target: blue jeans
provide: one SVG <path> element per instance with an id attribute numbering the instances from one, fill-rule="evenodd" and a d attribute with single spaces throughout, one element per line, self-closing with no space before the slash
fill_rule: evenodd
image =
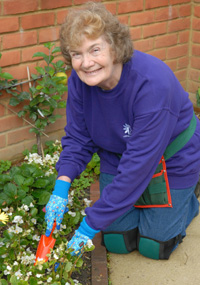
<path id="1" fill-rule="evenodd" d="M 184 189 L 170 189 L 171 193 L 173 208 L 135 208 L 134 206 L 128 211 L 113 222 L 104 232 L 113 231 L 125 231 L 139 227 L 138 228 L 141 235 L 153 239 L 160 241 L 167 241 L 175 237 L 181 233 L 182 237 L 186 236 L 186 229 L 191 222 L 194 217 L 198 215 L 199 211 L 199 202 L 196 197 L 194 193 L 195 187 L 196 185 L 192 186 L 192 187 Z M 100 175 L 100 194 L 106 186 L 112 182 L 114 175 L 107 174 L 102 172 Z"/>

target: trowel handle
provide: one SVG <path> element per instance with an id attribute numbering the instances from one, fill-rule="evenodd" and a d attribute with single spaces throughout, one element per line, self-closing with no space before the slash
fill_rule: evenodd
<path id="1" fill-rule="evenodd" d="M 55 229 L 56 225 L 56 221 L 54 221 L 51 233 L 50 234 L 49 238 L 53 236 L 52 235 Z"/>

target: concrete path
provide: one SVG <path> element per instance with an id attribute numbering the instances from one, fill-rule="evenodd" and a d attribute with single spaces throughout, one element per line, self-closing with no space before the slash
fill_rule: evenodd
<path id="1" fill-rule="evenodd" d="M 200 215 L 194 219 L 187 230 L 187 235 L 178 247 L 171 255 L 169 260 L 152 260 L 142 256 L 136 251 L 126 255 L 121 255 L 110 253 L 110 269 L 109 278 L 112 285 L 200 285 Z"/>

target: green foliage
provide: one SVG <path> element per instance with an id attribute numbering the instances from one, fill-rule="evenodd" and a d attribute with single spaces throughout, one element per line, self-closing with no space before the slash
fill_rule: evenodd
<path id="1" fill-rule="evenodd" d="M 7 160 L 6 161 L 2 160 L 0 160 L 0 174 L 9 170 L 11 166 L 11 162 Z"/>
<path id="2" fill-rule="evenodd" d="M 200 108 L 200 87 L 199 87 L 196 92 L 196 98 L 197 106 L 199 106 Z M 200 78 L 199 79 L 200 81 Z"/>
<path id="3" fill-rule="evenodd" d="M 96 176 L 94 172 L 99 166 L 99 156 L 95 154 L 86 169 L 72 184 L 69 195 L 68 211 L 64 216 L 60 232 L 54 231 L 53 235 L 56 240 L 54 248 L 50 253 L 48 262 L 34 266 L 35 256 L 39 238 L 45 232 L 46 226 L 42 209 L 48 201 L 53 189 L 57 175 L 55 168 L 55 161 L 61 150 L 61 145 L 59 141 L 53 142 L 51 141 L 46 143 L 45 151 L 46 155 L 43 160 L 38 154 L 26 151 L 25 161 L 19 166 L 13 166 L 5 172 L 0 173 L 0 209 L 9 215 L 9 221 L 6 226 L 0 223 L 1 234 L 0 239 L 0 284 L 36 284 L 40 281 L 45 284 L 76 284 L 72 277 L 72 273 L 80 270 L 83 266 L 83 261 L 81 257 L 73 256 L 70 253 L 71 249 L 67 249 L 67 243 L 74 231 L 82 220 L 84 213 L 84 209 L 89 206 L 90 200 L 86 199 L 89 194 L 87 190 Z M 94 245 L 90 243 L 83 249 L 83 253 L 94 250 Z M 54 267 L 57 261 L 60 265 L 55 274 Z M 50 174 L 48 170 L 53 170 Z"/>
<path id="4" fill-rule="evenodd" d="M 2 68 L 0 66 L 0 91 L 2 90 L 5 89 L 9 90 L 8 94 L 9 93 L 13 92 L 11 90 L 12 90 L 11 86 L 17 82 L 17 80 L 14 80 L 12 75 L 11 74 L 6 72 L 2 72 Z M 2 56 L 2 55 L 0 52 L 0 60 Z M 11 88 L 10 91 L 8 88 Z M 0 96 L 2 93 L 0 92 Z"/>

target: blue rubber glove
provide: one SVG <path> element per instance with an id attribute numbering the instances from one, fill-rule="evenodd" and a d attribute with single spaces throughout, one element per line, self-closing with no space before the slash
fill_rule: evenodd
<path id="1" fill-rule="evenodd" d="M 45 235 L 48 237 L 50 235 L 53 225 L 54 221 L 56 221 L 56 227 L 59 231 L 60 225 L 63 219 L 64 214 L 66 211 L 66 206 L 68 202 L 68 194 L 71 184 L 71 183 L 63 181 L 64 180 L 56 180 L 56 183 L 53 191 L 49 201 L 46 206 L 46 209 L 45 220 L 47 223 L 47 229 Z"/>
<path id="2" fill-rule="evenodd" d="M 72 256 L 77 255 L 77 256 L 81 256 L 81 251 L 83 247 L 84 246 L 86 245 L 89 239 L 93 239 L 95 235 L 95 234 L 99 232 L 99 230 L 94 230 L 86 223 L 85 216 L 78 229 L 76 230 L 74 235 L 67 245 L 68 248 L 72 248 L 74 249 L 71 253 Z"/>

